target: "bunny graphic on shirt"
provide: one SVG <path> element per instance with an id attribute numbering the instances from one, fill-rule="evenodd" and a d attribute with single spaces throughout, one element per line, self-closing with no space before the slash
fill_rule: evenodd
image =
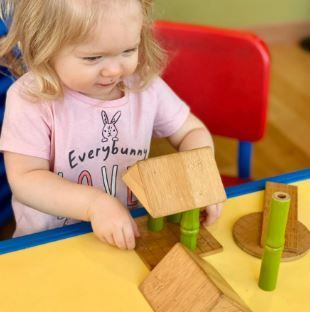
<path id="1" fill-rule="evenodd" d="M 119 111 L 116 112 L 112 118 L 110 122 L 109 121 L 108 117 L 105 111 L 102 111 L 101 114 L 104 126 L 103 127 L 102 133 L 103 139 L 100 141 L 105 142 L 106 142 L 110 139 L 114 140 L 112 141 L 117 141 L 119 140 L 117 137 L 118 131 L 115 125 L 116 123 L 119 119 L 121 115 L 121 112 Z"/>

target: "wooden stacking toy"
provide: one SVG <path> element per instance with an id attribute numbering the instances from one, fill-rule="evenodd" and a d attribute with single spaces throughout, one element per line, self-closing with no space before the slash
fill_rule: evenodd
<path id="1" fill-rule="evenodd" d="M 148 223 L 148 229 L 154 232 L 153 241 L 156 241 L 156 237 L 161 237 L 155 233 L 160 232 L 164 227 L 164 222 L 163 217 L 169 216 L 175 222 L 180 221 L 181 226 L 180 231 L 179 240 L 191 250 L 199 249 L 203 254 L 206 249 L 210 249 L 203 239 L 198 239 L 200 232 L 199 212 L 202 207 L 222 202 L 226 199 L 226 195 L 214 158 L 212 150 L 208 147 L 196 149 L 152 158 L 140 161 L 129 169 L 123 177 L 123 180 L 136 196 L 148 212 L 150 216 Z M 221 244 L 216 244 L 215 249 L 221 249 Z M 169 250 L 165 245 L 165 253 Z M 145 233 L 145 229 L 140 231 Z M 182 218 L 179 217 L 182 212 Z M 170 248 L 174 245 L 174 241 Z M 208 232 L 204 231 L 209 236 Z"/>

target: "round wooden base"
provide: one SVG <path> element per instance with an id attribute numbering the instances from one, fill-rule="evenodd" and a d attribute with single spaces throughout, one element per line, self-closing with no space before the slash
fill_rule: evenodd
<path id="1" fill-rule="evenodd" d="M 234 224 L 233 231 L 233 236 L 236 243 L 240 248 L 249 254 L 258 258 L 262 258 L 263 253 L 264 249 L 260 246 L 261 232 L 262 212 L 257 212 L 242 217 Z M 298 245 L 296 251 L 289 251 L 284 249 L 281 261 L 289 261 L 294 260 L 303 256 L 307 252 L 310 247 L 310 231 L 302 223 L 298 222 Z"/>

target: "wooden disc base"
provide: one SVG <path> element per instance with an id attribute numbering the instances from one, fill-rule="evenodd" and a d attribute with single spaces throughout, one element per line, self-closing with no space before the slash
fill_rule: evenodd
<path id="1" fill-rule="evenodd" d="M 233 231 L 233 237 L 236 243 L 242 250 L 255 257 L 262 258 L 263 253 L 264 249 L 260 245 L 261 234 L 262 214 L 261 212 L 257 212 L 242 217 L 234 224 Z M 303 256 L 307 252 L 310 247 L 310 232 L 305 225 L 300 222 L 298 222 L 297 232 L 298 242 L 296 251 L 284 249 L 281 261 L 289 261 L 294 260 Z"/>

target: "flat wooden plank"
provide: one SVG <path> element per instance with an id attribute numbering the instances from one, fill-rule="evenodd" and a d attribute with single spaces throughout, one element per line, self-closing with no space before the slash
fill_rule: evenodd
<path id="1" fill-rule="evenodd" d="M 154 310 L 157 312 L 204 311 L 210 311 L 220 297 L 221 293 L 214 284 L 210 282 L 198 265 L 194 262 L 186 251 L 179 245 L 175 245 L 166 256 L 152 271 L 139 287 L 141 291 Z"/>
<path id="2" fill-rule="evenodd" d="M 243 310 L 231 300 L 228 298 L 224 296 L 221 297 L 221 298 L 212 309 L 212 312 L 238 312 Z"/>
<path id="3" fill-rule="evenodd" d="M 210 148 L 201 148 L 191 151 L 178 154 L 182 160 L 188 181 L 189 186 L 189 190 L 192 195 L 194 202 L 194 208 L 198 208 L 206 206 L 212 204 L 224 201 L 226 199 L 226 195 L 213 153 Z"/>
<path id="4" fill-rule="evenodd" d="M 147 229 L 147 217 L 140 217 L 135 220 L 138 226 L 141 236 L 139 239 L 137 239 L 136 251 L 141 258 L 147 266 L 151 269 L 155 267 L 159 262 L 179 240 L 179 226 L 180 225 L 166 222 L 165 226 L 163 230 L 159 232 L 152 232 Z M 221 252 L 223 249 L 222 245 L 202 226 L 199 233 L 197 241 L 197 246 L 195 254 L 202 256 L 202 257 L 208 255 L 216 253 Z"/>
<path id="5" fill-rule="evenodd" d="M 138 166 L 142 183 L 143 183 L 148 205 L 148 211 L 155 218 L 206 206 L 212 204 L 222 202 L 226 199 L 226 195 L 214 158 L 211 148 L 205 147 L 203 148 L 162 156 L 153 158 L 138 162 Z"/>
<path id="6" fill-rule="evenodd" d="M 148 204 L 147 210 L 153 217 L 157 217 L 169 215 L 195 208 L 193 197 L 189 190 L 188 178 L 184 169 L 184 165 L 179 154 L 175 153 L 170 155 L 153 158 L 138 163 L 141 179 L 145 187 L 144 187 Z"/>
<path id="7" fill-rule="evenodd" d="M 174 245 L 172 249 L 168 253 L 152 271 L 139 287 L 141 291 L 154 310 L 157 312 L 183 312 L 188 311 L 199 312 L 224 311 L 219 308 L 225 308 L 225 311 L 250 311 L 240 297 L 214 268 L 208 263 L 178 243 Z"/>
<path id="8" fill-rule="evenodd" d="M 133 165 L 135 166 L 130 167 L 126 173 L 122 176 L 122 179 L 139 200 L 142 205 L 147 209 L 148 205 L 148 204 L 144 190 L 144 187 L 141 180 L 139 170 L 137 165 Z"/>

